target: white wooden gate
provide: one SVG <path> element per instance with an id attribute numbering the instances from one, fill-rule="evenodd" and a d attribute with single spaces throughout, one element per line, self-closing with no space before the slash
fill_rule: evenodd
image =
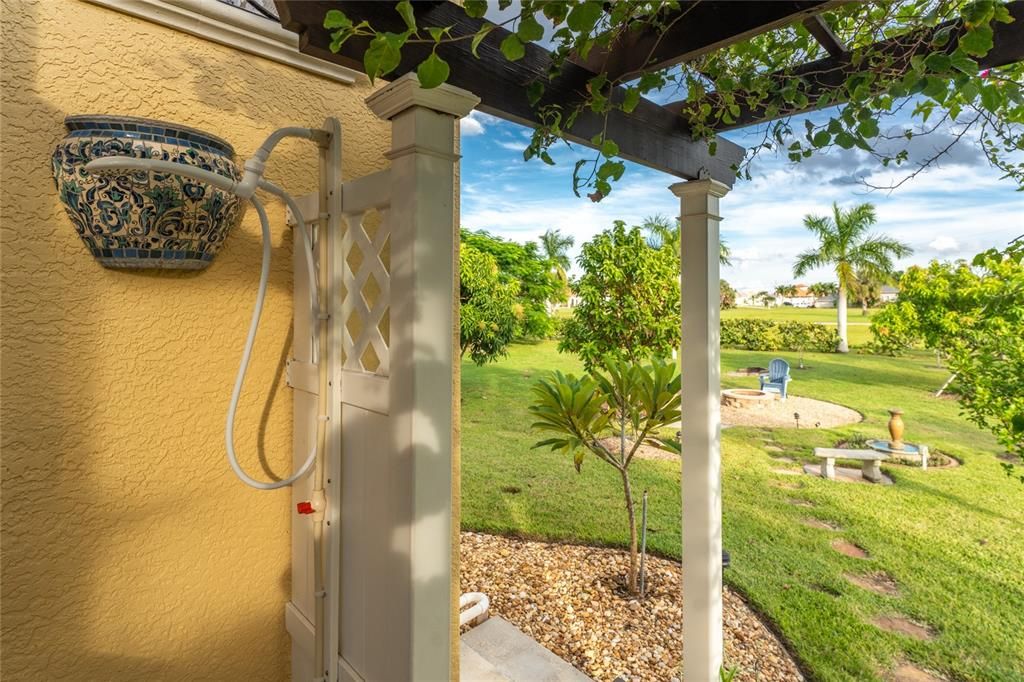
<path id="1" fill-rule="evenodd" d="M 317 226 L 316 249 L 330 317 L 329 343 L 322 351 L 330 372 L 329 422 L 325 480 L 327 504 L 325 535 L 325 671 L 313 671 L 315 603 L 311 525 L 307 517 L 295 515 L 292 526 L 292 599 L 285 612 L 292 641 L 292 678 L 297 682 L 326 678 L 332 682 L 443 682 L 456 673 L 451 666 L 455 604 L 452 579 L 452 475 L 454 442 L 455 282 L 454 133 L 456 122 L 478 102 L 474 96 L 447 85 L 427 92 L 405 76 L 371 96 L 367 103 L 377 115 L 392 122 L 391 167 L 345 183 L 340 178 L 341 131 L 335 120 L 331 151 L 324 154 L 321 190 L 300 201 L 304 220 Z M 294 461 L 301 463 L 309 453 L 316 426 L 317 384 L 310 334 L 311 317 L 304 262 L 296 240 L 294 267 L 294 356 L 289 365 L 289 383 L 294 389 Z M 293 486 L 293 503 L 310 499 L 310 480 Z"/>

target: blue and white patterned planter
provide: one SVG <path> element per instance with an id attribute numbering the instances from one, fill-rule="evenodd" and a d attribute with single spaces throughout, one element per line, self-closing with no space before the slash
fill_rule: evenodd
<path id="1" fill-rule="evenodd" d="M 221 139 L 184 126 L 143 118 L 94 115 L 77 115 L 64 118 L 68 134 L 58 145 L 51 158 L 56 189 L 78 234 L 93 255 L 105 267 L 200 269 L 207 267 L 243 214 L 243 203 L 236 196 L 204 183 L 172 174 L 132 172 L 110 178 L 86 172 L 84 165 L 93 159 L 108 156 L 128 156 L 159 159 L 196 166 L 239 181 L 241 174 L 234 161 L 234 149 Z"/>

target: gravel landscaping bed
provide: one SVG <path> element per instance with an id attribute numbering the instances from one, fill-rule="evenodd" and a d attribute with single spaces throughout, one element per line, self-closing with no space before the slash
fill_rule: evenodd
<path id="1" fill-rule="evenodd" d="M 627 681 L 669 682 L 680 678 L 682 624 L 681 566 L 677 563 L 649 556 L 647 561 L 648 589 L 644 601 L 624 597 L 622 584 L 628 565 L 628 553 L 621 550 L 538 542 L 467 532 L 461 533 L 461 591 L 482 591 L 490 597 L 492 613 L 502 616 L 556 654 L 600 682 L 611 682 L 620 676 Z M 726 664 L 740 666 L 739 680 L 785 681 L 804 679 L 782 645 L 738 595 L 726 588 L 724 598 Z"/>

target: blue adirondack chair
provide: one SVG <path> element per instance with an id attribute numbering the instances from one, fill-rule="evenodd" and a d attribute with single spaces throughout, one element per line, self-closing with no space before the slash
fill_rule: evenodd
<path id="1" fill-rule="evenodd" d="M 759 375 L 760 383 L 760 389 L 763 391 L 777 391 L 780 395 L 780 400 L 785 400 L 787 396 L 787 385 L 791 380 L 789 364 L 784 360 L 776 358 L 769 363 L 769 371 Z"/>

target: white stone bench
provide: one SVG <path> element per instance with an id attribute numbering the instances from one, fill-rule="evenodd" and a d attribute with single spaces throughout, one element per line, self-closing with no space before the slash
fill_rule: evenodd
<path id="1" fill-rule="evenodd" d="M 874 483 L 879 483 L 883 481 L 880 465 L 880 461 L 888 459 L 888 455 L 872 450 L 829 448 L 815 448 L 814 453 L 816 457 L 822 458 L 821 474 L 825 479 L 835 480 L 835 459 L 862 460 L 862 474 L 863 478 Z"/>

